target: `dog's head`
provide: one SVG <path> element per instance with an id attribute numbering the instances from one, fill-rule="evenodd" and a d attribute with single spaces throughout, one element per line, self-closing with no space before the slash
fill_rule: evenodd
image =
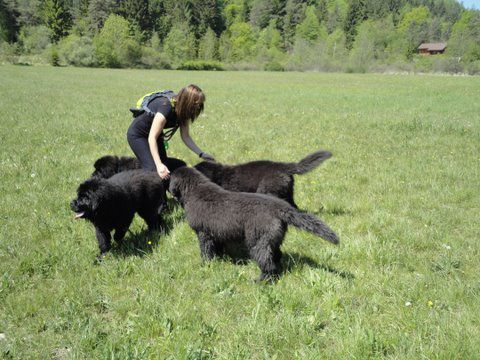
<path id="1" fill-rule="evenodd" d="M 118 157 L 117 168 L 117 172 L 121 172 L 123 171 L 141 169 L 141 167 L 140 163 L 137 158 L 133 157 L 129 157 L 123 156 L 119 158 Z"/>
<path id="2" fill-rule="evenodd" d="M 181 167 L 172 172 L 170 179 L 169 190 L 172 195 L 175 199 L 183 204 L 184 198 L 188 194 L 190 190 L 201 184 L 207 183 L 211 182 L 207 178 L 194 168 L 188 167 Z"/>
<path id="3" fill-rule="evenodd" d="M 80 184 L 77 190 L 77 198 L 72 200 L 70 203 L 71 210 L 75 213 L 75 219 L 82 219 L 92 220 L 94 219 L 101 201 L 100 197 L 101 192 L 101 188 L 106 185 L 106 180 L 99 178 L 91 178 Z"/>
<path id="4" fill-rule="evenodd" d="M 94 166 L 95 170 L 91 176 L 101 178 L 109 178 L 117 173 L 118 171 L 119 158 L 116 156 L 112 156 L 108 155 L 100 158 L 95 161 Z"/>
<path id="5" fill-rule="evenodd" d="M 194 168 L 201 172 L 203 174 L 210 179 L 214 179 L 216 173 L 221 170 L 223 166 L 220 163 L 212 161 L 202 161 L 194 166 Z"/>

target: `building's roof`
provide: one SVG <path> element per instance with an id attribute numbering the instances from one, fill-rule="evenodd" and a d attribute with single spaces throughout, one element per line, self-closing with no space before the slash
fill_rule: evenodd
<path id="1" fill-rule="evenodd" d="M 418 48 L 419 50 L 436 51 L 441 51 L 446 49 L 447 45 L 446 43 L 422 43 Z"/>

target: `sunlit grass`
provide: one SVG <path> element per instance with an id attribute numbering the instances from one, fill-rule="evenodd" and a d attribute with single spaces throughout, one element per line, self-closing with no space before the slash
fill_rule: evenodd
<path id="1" fill-rule="evenodd" d="M 0 195 L 0 334 L 0 358 L 219 358 L 223 359 L 358 358 L 476 358 L 479 353 L 480 300 L 478 221 L 480 202 L 480 77 L 461 77 L 242 72 L 181 72 L 0 66 Z M 221 259 L 201 265 L 197 240 L 183 218 L 182 210 L 175 207 L 167 217 L 173 228 L 167 234 L 145 235 L 142 220 L 136 219 L 123 247 L 115 248 L 100 266 L 94 262 L 98 250 L 91 224 L 73 221 L 68 205 L 79 182 L 91 174 L 93 161 L 104 154 L 131 155 L 125 136 L 131 118 L 128 110 L 145 92 L 168 88 L 176 90 L 190 83 L 197 83 L 207 94 L 206 112 L 192 127 L 193 137 L 201 148 L 227 164 L 260 159 L 296 161 L 316 149 L 329 149 L 335 156 L 309 174 L 296 178 L 296 204 L 324 219 L 342 238 L 337 248 L 307 233 L 291 229 L 283 243 L 285 272 L 275 285 L 255 284 L 259 271 L 255 263 L 235 264 Z M 192 165 L 199 160 L 175 137 L 168 151 Z"/>

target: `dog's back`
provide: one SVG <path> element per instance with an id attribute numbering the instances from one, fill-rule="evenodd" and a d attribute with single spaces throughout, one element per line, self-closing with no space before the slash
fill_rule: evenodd
<path id="1" fill-rule="evenodd" d="M 137 207 L 143 207 L 148 206 L 153 203 L 158 203 L 160 198 L 165 203 L 165 188 L 163 180 L 159 177 L 157 173 L 152 171 L 139 169 L 141 170 L 130 170 L 121 172 L 114 175 L 110 178 L 106 180 L 113 185 L 122 188 L 135 203 Z"/>
<path id="2" fill-rule="evenodd" d="M 113 155 L 107 155 L 97 159 L 94 164 L 95 171 L 91 175 L 92 177 L 96 177 L 108 179 L 114 175 L 123 171 L 132 170 L 141 168 L 140 163 L 136 158 L 132 157 L 128 157 L 124 156 L 120 157 Z"/>
<path id="3" fill-rule="evenodd" d="M 297 207 L 294 201 L 294 174 L 303 174 L 312 170 L 318 166 L 324 161 L 332 156 L 330 152 L 321 150 L 308 155 L 297 163 L 288 163 L 265 160 L 254 161 L 237 165 L 226 165 L 209 161 L 205 161 L 195 165 L 195 168 L 206 176 L 215 183 L 230 191 L 258 193 L 269 194 L 284 200 L 293 206 Z"/>

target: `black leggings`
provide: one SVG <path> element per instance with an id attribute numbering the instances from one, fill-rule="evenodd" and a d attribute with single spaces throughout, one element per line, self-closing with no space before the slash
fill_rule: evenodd
<path id="1" fill-rule="evenodd" d="M 145 137 L 137 136 L 133 134 L 127 133 L 127 139 L 129 144 L 135 155 L 140 162 L 142 168 L 147 170 L 156 171 L 156 166 L 151 153 L 148 141 Z M 185 162 L 179 159 L 167 157 L 166 151 L 164 147 L 163 136 L 159 136 L 157 143 L 160 158 L 162 162 L 169 170 L 171 172 L 180 167 L 186 166 Z"/>

